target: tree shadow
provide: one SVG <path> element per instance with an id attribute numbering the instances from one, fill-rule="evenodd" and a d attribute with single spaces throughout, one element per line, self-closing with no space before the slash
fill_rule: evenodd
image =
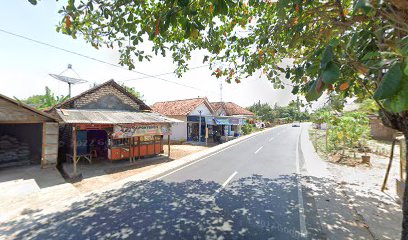
<path id="1" fill-rule="evenodd" d="M 50 214 L 34 213 L 24 218 L 2 223 L 0 232 L 5 238 L 18 239 L 173 239 L 302 239 L 299 228 L 299 214 L 297 181 L 295 175 L 286 175 L 273 179 L 267 178 L 260 175 L 253 175 L 232 182 L 224 189 L 217 194 L 220 185 L 214 182 L 205 182 L 201 180 L 189 180 L 182 182 L 150 181 L 132 182 L 119 189 L 105 192 L 101 194 L 92 194 L 85 199 L 74 203 L 66 210 Z M 309 239 L 326 239 L 325 235 L 321 228 L 317 214 L 312 189 L 303 188 L 306 212 L 306 226 Z M 348 222 L 339 218 L 338 225 L 346 229 L 354 223 Z M 326 190 L 322 184 L 322 191 L 334 191 L 330 194 L 339 194 L 331 187 Z M 311 179 L 315 182 L 325 181 L 321 179 Z M 352 233 L 346 233 L 348 237 L 353 238 Z"/>

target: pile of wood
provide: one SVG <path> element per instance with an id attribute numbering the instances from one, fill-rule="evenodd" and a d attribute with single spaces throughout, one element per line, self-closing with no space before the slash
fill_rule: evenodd
<path id="1" fill-rule="evenodd" d="M 8 135 L 2 135 L 4 136 L 0 136 L 0 167 L 4 167 L 20 165 L 25 165 L 30 163 L 30 150 L 28 144 L 24 142 L 20 141 L 16 138 Z"/>

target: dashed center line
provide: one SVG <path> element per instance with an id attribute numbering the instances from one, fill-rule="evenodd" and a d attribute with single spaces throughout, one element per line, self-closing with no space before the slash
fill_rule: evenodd
<path id="1" fill-rule="evenodd" d="M 257 154 L 263 147 L 262 145 L 261 147 L 257 149 L 254 153 L 255 154 Z"/>
<path id="2" fill-rule="evenodd" d="M 214 196 L 218 194 L 221 190 L 225 188 L 226 186 L 233 178 L 238 172 L 236 170 L 222 185 L 219 189 L 217 189 L 214 195 Z"/>
<path id="3" fill-rule="evenodd" d="M 270 142 L 275 138 L 273 137 L 269 139 L 269 143 Z"/>

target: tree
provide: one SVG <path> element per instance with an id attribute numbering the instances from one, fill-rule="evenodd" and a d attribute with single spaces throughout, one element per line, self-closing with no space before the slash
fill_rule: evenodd
<path id="1" fill-rule="evenodd" d="M 373 98 L 379 106 L 385 124 L 404 133 L 408 142 L 408 49 L 408 0 L 335 0 L 329 1 L 295 0 L 291 1 L 279 0 L 267 0 L 263 1 L 251 0 L 182 0 L 174 1 L 86 0 L 79 2 L 70 0 L 60 12 L 63 16 L 57 30 L 74 38 L 80 35 L 97 49 L 103 46 L 118 47 L 121 54 L 120 63 L 134 69 L 134 59 L 149 60 L 150 56 L 141 49 L 139 44 L 146 40 L 153 43 L 152 52 L 164 55 L 169 51 L 177 65 L 178 75 L 186 70 L 191 51 L 198 49 L 208 49 L 208 56 L 204 56 L 204 61 L 210 61 L 215 76 L 239 83 L 243 78 L 260 73 L 268 78 L 276 88 L 283 88 L 282 75 L 293 85 L 292 94 L 304 94 L 308 101 L 313 101 L 319 98 L 324 91 L 335 92 L 342 98 L 353 96 L 360 99 Z M 406 185 L 403 210 L 404 214 L 402 239 L 408 239 L 408 181 Z M 292 59 L 293 63 L 282 68 L 283 59 Z M 230 63 L 227 67 L 216 66 L 217 62 Z M 35 4 L 37 0 L 28 0 Z"/>
<path id="2" fill-rule="evenodd" d="M 47 87 L 45 87 L 45 94 L 43 95 L 35 95 L 31 96 L 26 99 L 25 99 L 21 101 L 40 110 L 46 109 L 64 101 L 68 99 L 70 97 L 68 96 L 62 96 L 64 95 L 59 96 L 55 96 L 53 92 Z"/>
<path id="3" fill-rule="evenodd" d="M 141 92 L 136 91 L 134 87 L 129 87 L 124 84 L 120 85 L 127 90 L 129 92 L 139 99 L 143 101 L 144 101 L 144 97 L 143 94 L 139 93 Z"/>

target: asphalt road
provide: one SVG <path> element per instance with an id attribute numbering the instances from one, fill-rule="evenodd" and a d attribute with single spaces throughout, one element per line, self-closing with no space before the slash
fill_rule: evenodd
<path id="1" fill-rule="evenodd" d="M 316 212 L 311 190 L 302 185 L 302 180 L 299 174 L 303 167 L 303 157 L 300 148 L 299 137 L 303 127 L 282 126 L 265 132 L 230 146 L 181 168 L 170 171 L 150 181 L 131 183 L 120 189 L 93 196 L 90 200 L 77 203 L 72 209 L 43 217 L 38 220 L 13 223 L 25 230 L 18 233 L 16 238 L 23 239 L 186 239 L 325 239 Z"/>

